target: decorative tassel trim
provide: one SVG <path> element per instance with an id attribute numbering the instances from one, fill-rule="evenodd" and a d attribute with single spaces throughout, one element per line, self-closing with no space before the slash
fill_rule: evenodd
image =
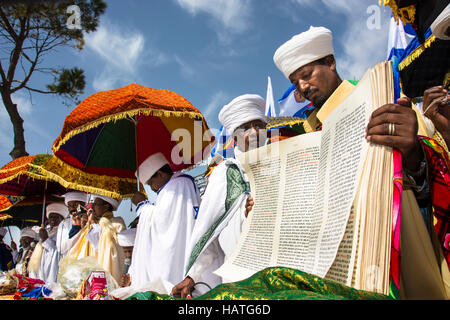
<path id="1" fill-rule="evenodd" d="M 156 109 L 140 109 L 136 109 L 105 116 L 91 122 L 89 122 L 69 131 L 66 133 L 58 137 L 53 144 L 52 149 L 54 153 L 59 150 L 61 146 L 74 136 L 81 133 L 97 127 L 102 124 L 113 121 L 114 122 L 130 117 L 142 115 L 147 116 L 161 116 L 169 118 L 170 117 L 188 117 L 192 119 L 198 118 L 202 119 L 205 126 L 206 124 L 202 114 L 200 113 L 188 111 L 175 111 Z"/>
<path id="2" fill-rule="evenodd" d="M 39 168 L 39 172 L 50 179 L 60 184 L 66 188 L 77 190 L 88 193 L 97 194 L 118 199 L 131 198 L 137 190 L 137 180 L 130 178 L 121 178 L 109 176 L 92 174 L 84 172 L 65 163 L 56 157 L 52 157 L 45 165 Z M 145 188 L 141 185 L 141 192 L 145 193 Z"/>
<path id="3" fill-rule="evenodd" d="M 399 63 L 398 67 L 399 71 L 401 71 L 406 67 L 408 66 L 423 53 L 426 49 L 430 47 L 432 43 L 436 40 L 436 36 L 432 35 L 427 39 L 425 40 L 424 44 L 419 45 L 415 50 L 411 52 L 408 56 Z"/>
<path id="4" fill-rule="evenodd" d="M 8 219 L 13 217 L 7 214 L 0 214 L 0 221 L 1 221 Z"/>

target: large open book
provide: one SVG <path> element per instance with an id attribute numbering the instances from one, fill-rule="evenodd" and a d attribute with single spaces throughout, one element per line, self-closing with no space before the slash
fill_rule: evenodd
<path id="1" fill-rule="evenodd" d="M 393 153 L 391 148 L 369 144 L 365 137 L 365 129 L 372 111 L 387 103 L 393 103 L 393 79 L 391 62 L 383 62 L 368 70 L 357 86 L 348 87 L 347 82 L 329 98 L 319 116 L 323 122 L 322 131 L 304 134 L 259 148 L 238 156 L 249 179 L 255 204 L 244 225 L 242 234 L 234 252 L 216 273 L 228 281 L 239 281 L 268 266 L 283 266 L 297 269 L 345 284 L 355 288 L 389 294 L 389 274 L 393 210 Z"/>

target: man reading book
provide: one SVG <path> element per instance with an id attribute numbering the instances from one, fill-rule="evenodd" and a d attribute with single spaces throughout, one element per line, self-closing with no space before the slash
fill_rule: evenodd
<path id="1" fill-rule="evenodd" d="M 317 112 L 343 81 L 337 73 L 336 64 L 332 42 L 332 32 L 324 27 L 311 27 L 308 31 L 298 34 L 278 48 L 274 55 L 274 62 L 281 72 L 296 86 L 298 91 L 307 99 L 313 102 L 316 109 L 309 117 L 307 121 L 313 131 L 321 130 L 321 124 L 317 117 Z M 433 190 L 434 182 L 427 178 L 427 173 L 434 170 L 430 167 L 437 162 L 432 160 L 428 152 L 429 140 L 418 136 L 418 120 L 415 112 L 411 107 L 410 98 L 398 98 L 397 103 L 384 105 L 373 112 L 366 129 L 368 142 L 398 149 L 401 153 L 404 176 L 404 189 L 411 188 L 420 204 L 425 200 L 426 204 L 420 207 L 429 207 L 433 198 Z M 440 297 L 440 292 L 444 292 L 441 281 L 436 281 L 440 287 L 437 294 L 431 293 L 427 296 L 428 291 L 420 287 L 413 288 L 408 285 L 416 281 L 410 272 L 407 280 L 405 276 L 404 264 L 405 260 L 402 255 L 402 278 L 403 297 L 423 298 L 432 297 Z M 407 237 L 402 233 L 402 251 L 406 253 L 404 242 Z M 428 237 L 424 237 L 425 241 L 433 240 L 436 234 L 430 233 Z M 436 263 L 440 264 L 442 256 L 436 251 Z M 424 215 L 426 224 L 431 224 L 431 217 Z M 448 270 L 441 270 L 442 265 L 438 266 L 443 275 L 448 274 Z M 402 214 L 402 231 L 406 229 L 404 221 Z M 447 200 L 446 208 L 450 208 Z M 403 211 L 407 215 L 413 214 Z M 414 252 L 410 248 L 407 252 Z M 444 158 L 441 163 L 446 163 Z M 413 274 L 419 275 L 419 271 Z M 443 169 L 448 171 L 448 167 Z M 424 286 L 429 286 L 425 282 Z M 415 255 L 411 253 L 411 257 Z"/>

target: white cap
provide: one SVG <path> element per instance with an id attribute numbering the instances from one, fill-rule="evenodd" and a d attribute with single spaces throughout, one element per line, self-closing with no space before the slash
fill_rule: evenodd
<path id="1" fill-rule="evenodd" d="M 60 215 L 64 218 L 66 218 L 69 214 L 69 212 L 67 206 L 63 203 L 52 203 L 46 206 L 46 217 L 48 218 L 50 213 L 56 213 Z"/>
<path id="2" fill-rule="evenodd" d="M 134 246 L 134 245 L 136 234 L 137 229 L 135 228 L 131 228 L 133 229 L 128 229 L 118 233 L 118 242 L 120 246 L 125 247 L 129 247 Z"/>
<path id="3" fill-rule="evenodd" d="M 332 32 L 328 29 L 324 27 L 315 27 L 311 26 L 309 30 L 305 32 L 296 35 L 279 47 L 276 51 L 273 58 L 274 62 L 277 67 L 285 76 L 289 81 L 289 76 L 295 71 L 301 67 L 309 63 L 317 60 L 329 55 L 334 54 L 334 49 L 332 43 Z"/>
<path id="4" fill-rule="evenodd" d="M 35 240 L 39 240 L 40 238 L 38 233 L 39 232 L 34 230 L 39 230 L 39 226 L 34 226 L 32 227 L 27 227 L 21 230 L 21 237 L 22 237 L 26 236 L 34 239 Z"/>
<path id="5" fill-rule="evenodd" d="M 83 192 L 73 191 L 74 192 L 69 192 L 63 195 L 65 199 L 65 204 L 68 205 L 68 202 L 73 201 L 80 201 L 84 203 L 87 203 L 88 199 L 88 195 L 87 194 Z"/>
<path id="6" fill-rule="evenodd" d="M 261 96 L 254 94 L 247 94 L 236 97 L 228 104 L 222 107 L 218 117 L 220 122 L 225 128 L 229 134 L 233 134 L 234 130 L 238 127 L 250 121 L 256 120 L 260 120 L 267 122 L 265 114 L 265 100 Z"/>
<path id="7" fill-rule="evenodd" d="M 161 168 L 165 165 L 169 163 L 165 156 L 161 153 L 159 152 L 150 156 L 144 161 L 141 164 L 135 174 L 135 175 L 139 180 L 142 184 L 146 184 L 149 179 Z"/>
<path id="8" fill-rule="evenodd" d="M 430 27 L 432 31 L 432 32 L 437 38 L 445 40 L 450 40 L 450 35 L 446 34 L 446 33 L 450 26 L 450 4 L 448 4 L 439 15 L 431 25 Z"/>
<path id="9" fill-rule="evenodd" d="M 118 208 L 121 202 L 121 200 L 119 200 L 109 197 L 101 195 L 93 195 L 93 200 L 96 200 L 94 199 L 99 198 L 112 205 L 113 211 L 116 211 Z"/>

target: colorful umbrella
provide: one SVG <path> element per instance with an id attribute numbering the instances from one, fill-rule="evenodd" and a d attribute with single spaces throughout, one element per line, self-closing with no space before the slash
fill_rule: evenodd
<path id="1" fill-rule="evenodd" d="M 271 142 L 281 141 L 290 137 L 305 133 L 303 123 L 307 120 L 302 118 L 290 116 L 279 116 L 277 117 L 267 117 L 267 123 L 266 128 L 270 137 Z M 275 134 L 276 130 L 278 130 L 278 134 Z"/>
<path id="2" fill-rule="evenodd" d="M 158 152 L 163 153 L 174 171 L 188 168 L 203 160 L 210 151 L 211 143 L 214 139 L 202 114 L 188 100 L 174 92 L 168 90 L 148 88 L 137 84 L 131 84 L 118 89 L 96 93 L 83 100 L 66 118 L 60 135 L 54 142 L 52 148 L 54 154 L 58 159 L 58 165 L 63 167 L 67 164 L 82 171 L 82 174 L 88 177 L 93 174 L 102 175 L 105 180 L 115 177 L 119 181 L 133 181 L 137 183 L 135 173 L 138 167 L 148 156 Z M 94 185 L 103 181 L 93 181 Z"/>
<path id="3" fill-rule="evenodd" d="M 28 226 L 38 225 L 42 218 L 42 213 L 43 203 L 49 203 L 57 201 L 63 201 L 62 197 L 60 197 L 53 195 L 46 195 L 45 202 L 43 196 L 20 197 L 24 200 L 16 202 L 15 201 L 17 197 L 4 195 L 0 195 L 0 227 L 15 225 L 21 228 Z M 5 205 L 9 202 L 15 202 L 14 205 Z"/>

